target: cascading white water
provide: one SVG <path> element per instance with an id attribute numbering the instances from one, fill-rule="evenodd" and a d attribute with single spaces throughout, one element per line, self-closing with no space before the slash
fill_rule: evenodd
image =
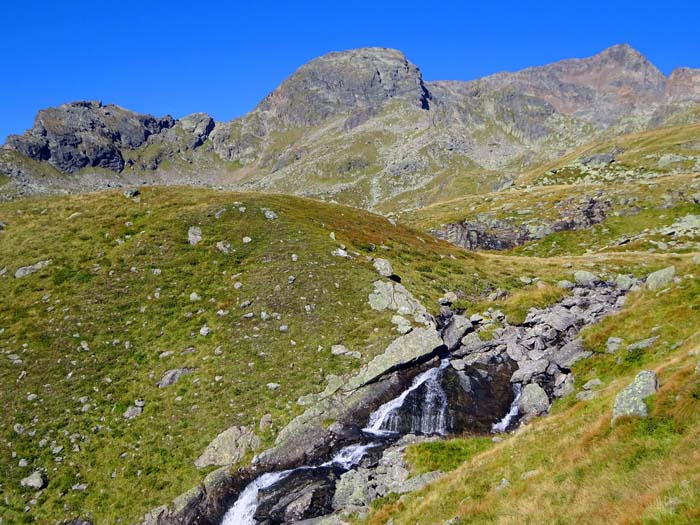
<path id="1" fill-rule="evenodd" d="M 258 494 L 260 490 L 271 486 L 288 476 L 294 470 L 287 470 L 285 471 L 263 474 L 248 485 L 240 495 L 234 505 L 228 510 L 223 519 L 222 525 L 255 525 L 255 521 L 253 517 L 257 508 L 257 502 Z"/>
<path id="2" fill-rule="evenodd" d="M 234 505 L 228 510 L 223 519 L 222 525 L 255 525 L 254 517 L 258 504 L 258 495 L 261 490 L 272 486 L 297 470 L 319 468 L 305 466 L 294 469 L 264 474 L 260 476 L 248 485 L 239 496 Z M 367 444 L 355 444 L 343 448 L 329 461 L 320 466 L 325 467 L 336 465 L 345 470 L 349 470 L 360 462 L 365 455 L 368 449 L 378 446 L 377 442 Z"/>
<path id="3" fill-rule="evenodd" d="M 449 360 L 443 359 L 439 367 L 432 368 L 415 377 L 410 387 L 403 392 L 400 396 L 382 405 L 370 415 L 369 424 L 364 430 L 375 435 L 385 435 L 395 433 L 399 421 L 395 416 L 396 410 L 402 407 L 408 395 L 424 384 L 426 388 L 426 395 L 421 404 L 421 413 L 412 415 L 411 426 L 411 432 L 419 432 L 425 434 L 446 434 L 446 418 L 447 398 L 439 382 L 441 371 L 449 365 Z"/>
<path id="4" fill-rule="evenodd" d="M 378 446 L 380 443 L 370 443 L 368 444 L 356 444 L 344 447 L 328 462 L 325 463 L 321 466 L 327 466 L 336 465 L 347 471 L 359 463 L 366 454 L 368 449 Z"/>
<path id="5" fill-rule="evenodd" d="M 517 417 L 518 413 L 518 402 L 521 395 L 522 389 L 522 385 L 519 383 L 515 383 L 513 387 L 514 388 L 515 396 L 514 400 L 511 405 L 509 412 L 505 415 L 503 419 L 497 423 L 494 424 L 491 429 L 492 433 L 504 432 L 509 426 L 514 417 Z"/>

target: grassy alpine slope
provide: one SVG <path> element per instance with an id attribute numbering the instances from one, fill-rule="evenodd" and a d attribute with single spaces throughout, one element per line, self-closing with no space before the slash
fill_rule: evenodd
<path id="1" fill-rule="evenodd" d="M 481 304 L 494 289 L 528 289 L 519 276 L 539 276 L 551 283 L 571 272 L 558 261 L 505 258 L 497 264 L 363 211 L 294 197 L 232 193 L 186 188 L 146 188 L 136 200 L 115 192 L 12 201 L 0 205 L 0 271 L 0 375 L 0 472 L 0 514 L 6 523 L 57 523 L 79 517 L 101 523 L 136 523 L 150 508 L 164 503 L 201 481 L 208 470 L 197 470 L 192 463 L 218 433 L 234 425 L 252 427 L 262 441 L 259 451 L 272 444 L 277 431 L 304 409 L 295 402 L 302 395 L 322 391 L 328 374 L 350 374 L 382 350 L 396 334 L 388 313 L 371 311 L 366 301 L 377 275 L 368 257 L 388 257 L 405 285 L 433 311 L 445 291 L 456 291 L 463 306 Z M 48 486 L 39 492 L 20 486 L 20 481 L 36 469 L 46 469 Z M 156 385 L 165 372 L 177 368 L 195 369 L 164 389 Z M 17 268 L 50 259 L 47 267 L 26 277 L 14 278 Z M 331 354 L 334 343 L 362 353 L 361 361 Z M 142 416 L 127 421 L 122 414 L 139 399 L 145 403 Z M 194 246 L 188 243 L 188 228 L 200 226 L 203 240 Z M 259 422 L 266 413 L 272 415 L 273 427 L 260 431 Z M 331 254 L 345 244 L 351 259 Z M 218 242 L 230 243 L 229 254 L 217 249 Z M 278 218 L 269 220 L 263 211 L 272 210 Z M 269 382 L 281 385 L 272 391 Z"/>
<path id="2" fill-rule="evenodd" d="M 700 458 L 696 444 L 700 434 L 700 335 L 697 329 L 699 319 L 700 267 L 685 257 L 674 261 L 681 279 L 659 292 L 641 291 L 632 295 L 623 311 L 584 331 L 585 343 L 596 355 L 575 365 L 577 391 L 591 378 L 601 379 L 596 398 L 586 401 L 572 395 L 556 402 L 549 416 L 525 426 L 483 452 L 479 442 L 469 444 L 474 438 L 461 438 L 449 447 L 436 448 L 433 444 L 421 445 L 408 453 L 416 473 L 447 463 L 438 456 L 453 448 L 466 460 L 443 478 L 417 493 L 397 498 L 375 510 L 365 523 L 424 524 L 483 524 L 487 523 L 578 524 L 622 523 L 629 524 L 688 524 L 700 521 L 700 475 L 695 467 Z M 616 393 L 630 383 L 636 373 L 646 368 L 658 371 L 661 388 L 648 402 L 650 415 L 645 419 L 626 419 L 611 427 L 612 406 Z M 660 337 L 649 349 L 627 352 L 625 344 L 654 336 Z M 612 354 L 605 353 L 605 340 L 614 336 L 624 340 L 621 350 Z"/>

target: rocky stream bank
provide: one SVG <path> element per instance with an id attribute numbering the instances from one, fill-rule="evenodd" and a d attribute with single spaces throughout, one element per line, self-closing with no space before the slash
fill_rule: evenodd
<path id="1" fill-rule="evenodd" d="M 591 355 L 576 337 L 582 328 L 621 308 L 627 292 L 641 284 L 630 276 L 619 276 L 613 281 L 605 281 L 588 272 L 576 272 L 573 282 L 561 282 L 572 293 L 547 309 L 532 309 L 522 325 L 510 325 L 502 312 L 492 310 L 472 315 L 452 310 L 449 301 L 443 301 L 438 317 L 433 317 L 394 276 L 388 261 L 377 260 L 374 264 L 381 276 L 368 300 L 373 309 L 395 311 L 393 321 L 400 336 L 349 380 L 330 381 L 324 392 L 298 400 L 308 408 L 279 433 L 275 446 L 257 455 L 251 465 L 234 471 L 226 464 L 208 475 L 201 485 L 178 497 L 172 504 L 155 509 L 145 517 L 143 525 L 225 525 L 303 523 L 308 525 L 339 524 L 349 514 L 366 512 L 374 499 L 389 494 L 411 492 L 442 475 L 437 471 L 412 478 L 403 460 L 403 450 L 410 443 L 466 433 L 485 434 L 504 432 L 548 412 L 553 400 L 574 392 L 573 363 Z M 493 337 L 480 338 L 487 330 Z"/>

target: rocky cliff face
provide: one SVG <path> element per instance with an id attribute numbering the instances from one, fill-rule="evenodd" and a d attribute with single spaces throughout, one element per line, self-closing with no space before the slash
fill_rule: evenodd
<path id="1" fill-rule="evenodd" d="M 123 148 L 135 149 L 145 144 L 149 136 L 174 126 L 173 117 L 156 118 L 150 115 L 141 115 L 110 104 L 104 105 L 100 102 L 87 101 L 65 104 L 59 107 L 42 110 L 38 113 L 33 127 L 22 135 L 9 136 L 6 146 L 34 159 L 48 162 L 64 173 L 74 173 L 85 167 L 102 167 L 119 173 L 124 167 L 124 159 L 121 152 Z"/>
<path id="2" fill-rule="evenodd" d="M 588 59 L 572 59 L 511 73 L 501 73 L 469 82 L 424 82 L 419 69 L 399 51 L 381 48 L 366 48 L 325 55 L 301 67 L 245 117 L 220 124 L 202 113 L 176 120 L 135 114 L 119 107 L 92 102 L 80 102 L 40 111 L 33 128 L 22 135 L 11 136 L 0 155 L 0 165 L 26 193 L 41 191 L 42 184 L 35 181 L 36 166 L 22 163 L 8 151 L 55 167 L 58 172 L 88 174 L 92 168 L 105 168 L 150 183 L 188 183 L 302 194 L 333 199 L 372 209 L 390 201 L 393 207 L 428 203 L 447 193 L 489 191 L 529 167 L 587 143 L 603 132 L 612 134 L 700 120 L 700 74 L 696 70 L 678 69 L 668 78 L 631 46 L 618 45 Z M 95 189 L 105 180 L 85 177 L 83 189 Z"/>

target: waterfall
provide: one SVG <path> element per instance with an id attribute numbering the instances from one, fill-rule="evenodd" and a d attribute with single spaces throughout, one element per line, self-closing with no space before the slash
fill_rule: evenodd
<path id="1" fill-rule="evenodd" d="M 410 387 L 403 392 L 400 396 L 384 404 L 371 414 L 368 425 L 364 430 L 375 435 L 386 435 L 396 433 L 399 420 L 396 411 L 402 407 L 407 397 L 414 391 L 425 384 L 426 391 L 425 395 L 421 402 L 419 414 L 411 414 L 411 432 L 416 432 L 424 434 L 446 434 L 446 420 L 447 398 L 440 383 L 442 370 L 449 365 L 449 360 L 443 359 L 439 367 L 433 368 L 415 377 Z"/>
<path id="2" fill-rule="evenodd" d="M 295 469 L 269 473 L 261 475 L 247 486 L 239 496 L 237 500 L 224 516 L 222 525 L 256 525 L 254 517 L 258 504 L 258 495 L 261 490 L 268 488 L 287 477 L 293 472 L 304 469 L 313 469 L 318 467 L 303 466 Z M 366 454 L 368 449 L 378 446 L 380 443 L 371 443 L 367 444 L 354 444 L 343 448 L 329 461 L 320 466 L 325 467 L 335 465 L 345 470 L 349 470 L 359 463 Z"/>
<path id="3" fill-rule="evenodd" d="M 520 398 L 522 390 L 522 385 L 519 383 L 515 383 L 513 387 L 515 395 L 514 401 L 512 403 L 509 412 L 504 416 L 502 420 L 492 426 L 492 432 L 495 433 L 504 432 L 508 428 L 512 420 L 519 414 L 518 407 L 518 402 Z"/>
<path id="4" fill-rule="evenodd" d="M 264 474 L 249 484 L 239 496 L 234 505 L 228 510 L 223 519 L 222 525 L 255 525 L 255 521 L 253 517 L 257 508 L 257 502 L 258 494 L 261 489 L 268 488 L 289 475 L 294 470 L 288 470 L 284 471 Z"/>
<path id="5" fill-rule="evenodd" d="M 349 470 L 360 462 L 365 455 L 368 449 L 378 446 L 380 443 L 370 443 L 368 444 L 356 444 L 344 447 L 328 462 L 323 464 L 322 466 L 327 466 L 336 465 L 345 470 Z"/>

